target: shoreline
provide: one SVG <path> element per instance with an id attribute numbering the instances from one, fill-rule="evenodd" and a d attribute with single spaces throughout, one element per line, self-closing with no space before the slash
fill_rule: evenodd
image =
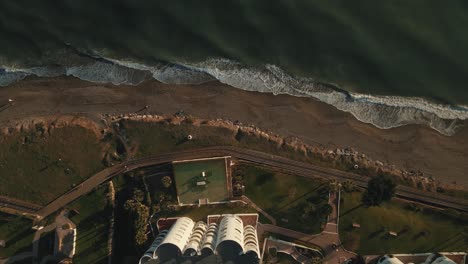
<path id="1" fill-rule="evenodd" d="M 425 174 L 454 187 L 468 187 L 468 179 L 463 175 L 468 169 L 466 159 L 468 152 L 468 127 L 464 127 L 453 136 L 444 136 L 429 128 L 418 125 L 411 125 L 383 130 L 356 120 L 351 114 L 340 111 L 331 106 L 310 98 L 242 91 L 217 82 L 211 82 L 198 85 L 169 85 L 151 80 L 137 86 L 102 84 L 96 84 L 69 77 L 57 78 L 29 78 L 7 87 L 0 88 L 0 102 L 4 102 L 11 98 L 15 99 L 14 105 L 0 112 L 0 124 L 14 124 L 15 120 L 35 116 L 79 114 L 97 121 L 101 119 L 100 115 L 104 113 L 122 114 L 135 112 L 148 105 L 148 114 L 172 114 L 183 109 L 187 114 L 206 119 L 238 120 L 247 125 L 252 124 L 256 127 L 276 133 L 282 136 L 294 136 L 300 138 L 303 142 L 312 146 L 322 146 L 328 148 L 343 148 L 350 147 L 375 159 L 408 170 L 420 170 Z"/>
<path id="2" fill-rule="evenodd" d="M 312 78 L 291 75 L 277 66 L 268 64 L 260 66 L 248 66 L 232 60 L 221 58 L 212 58 L 197 62 L 178 62 L 154 65 L 148 65 L 137 62 L 116 59 L 97 55 L 99 57 L 87 58 L 91 60 L 79 66 L 63 65 L 51 68 L 47 66 L 31 68 L 6 69 L 4 74 L 0 74 L 0 86 L 17 81 L 29 76 L 67 78 L 64 76 L 71 76 L 98 84 L 130 85 L 135 86 L 153 80 L 170 85 L 179 84 L 199 85 L 211 81 L 217 81 L 241 90 L 266 93 L 277 95 L 287 95 L 310 98 L 326 103 L 340 110 L 351 114 L 359 121 L 370 124 L 382 129 L 394 128 L 410 124 L 426 125 L 444 135 L 450 136 L 456 133 L 468 119 L 468 105 L 460 103 L 442 103 L 423 95 L 411 96 L 360 93 L 345 89 L 337 84 L 320 82 Z"/>

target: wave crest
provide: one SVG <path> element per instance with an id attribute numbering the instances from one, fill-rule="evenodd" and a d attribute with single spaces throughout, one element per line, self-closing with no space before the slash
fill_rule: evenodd
<path id="1" fill-rule="evenodd" d="M 386 129 L 411 124 L 426 125 L 445 135 L 453 135 L 462 124 L 461 120 L 468 120 L 468 106 L 460 105 L 455 106 L 439 104 L 420 98 L 392 96 L 376 96 L 347 92 L 331 85 L 318 82 L 311 78 L 293 77 L 275 65 L 265 65 L 261 67 L 249 67 L 237 62 L 226 59 L 210 59 L 197 63 L 159 63 L 155 65 L 146 65 L 141 63 L 110 58 L 88 58 L 84 59 L 80 57 L 80 62 L 68 65 L 41 67 L 33 67 L 21 69 L 13 68 L 6 68 L 0 71 L 0 86 L 5 86 L 22 79 L 30 74 L 42 77 L 69 75 L 91 82 L 136 85 L 150 78 L 169 84 L 197 84 L 213 80 L 218 80 L 223 83 L 243 90 L 276 94 L 284 94 L 302 97 L 310 97 L 331 105 L 342 111 L 349 112 L 357 119 L 363 122 L 372 124 L 382 129 Z"/>

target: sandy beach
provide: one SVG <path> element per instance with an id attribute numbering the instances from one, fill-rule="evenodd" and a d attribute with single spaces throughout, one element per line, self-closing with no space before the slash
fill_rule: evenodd
<path id="1" fill-rule="evenodd" d="M 450 137 L 444 136 L 426 127 L 413 125 L 383 130 L 356 120 L 352 115 L 340 111 L 331 106 L 309 98 L 300 98 L 284 95 L 274 95 L 242 91 L 217 82 L 213 82 L 199 85 L 168 85 L 153 81 L 148 81 L 138 86 L 99 84 L 90 83 L 73 78 L 51 78 L 47 79 L 29 78 L 10 86 L 0 88 L 0 106 L 7 104 L 9 98 L 16 100 L 12 106 L 0 108 L 0 126 L 14 125 L 17 120 L 28 117 L 67 114 L 83 115 L 96 120 L 100 120 L 101 115 L 107 113 L 132 113 L 140 110 L 146 105 L 150 106 L 146 112 L 158 114 L 171 114 L 183 109 L 187 114 L 208 119 L 223 118 L 257 126 L 284 136 L 297 136 L 310 145 L 323 145 L 329 148 L 338 148 L 351 147 L 376 159 L 409 170 L 420 170 L 426 175 L 453 186 L 468 188 L 468 178 L 465 174 L 468 169 L 468 126 L 463 127 L 456 135 Z"/>

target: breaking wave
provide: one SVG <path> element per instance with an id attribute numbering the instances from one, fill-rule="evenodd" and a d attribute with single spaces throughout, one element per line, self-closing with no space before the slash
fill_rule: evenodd
<path id="1" fill-rule="evenodd" d="M 385 129 L 411 124 L 425 125 L 445 135 L 453 135 L 462 124 L 462 120 L 468 119 L 468 106 L 460 105 L 455 106 L 435 103 L 421 98 L 392 96 L 377 96 L 348 92 L 332 85 L 318 82 L 311 78 L 293 77 L 275 65 L 265 65 L 261 67 L 249 67 L 237 62 L 225 59 L 211 59 L 197 63 L 182 62 L 178 63 L 157 63 L 153 66 L 135 62 L 101 57 L 97 58 L 89 57 L 84 59 L 80 57 L 79 63 L 73 63 L 42 67 L 29 67 L 25 68 L 7 67 L 0 69 L 0 86 L 5 86 L 31 75 L 42 77 L 64 76 L 73 76 L 90 82 L 135 85 L 152 78 L 164 83 L 175 84 L 197 84 L 213 80 L 218 80 L 223 83 L 243 90 L 303 97 L 310 97 L 331 105 L 342 111 L 349 112 L 358 120 Z"/>

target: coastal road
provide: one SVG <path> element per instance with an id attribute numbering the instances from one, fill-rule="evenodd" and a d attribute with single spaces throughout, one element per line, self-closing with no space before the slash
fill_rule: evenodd
<path id="1" fill-rule="evenodd" d="M 94 175 L 68 192 L 44 207 L 36 211 L 39 218 L 43 218 L 64 207 L 81 196 L 88 193 L 104 182 L 122 173 L 139 168 L 180 160 L 221 156 L 230 156 L 242 162 L 247 162 L 262 166 L 266 166 L 299 176 L 310 178 L 315 178 L 319 177 L 327 179 L 336 179 L 340 181 L 351 180 L 361 187 L 367 187 L 367 182 L 369 178 L 361 175 L 318 166 L 262 152 L 241 148 L 220 146 L 178 151 L 147 158 L 138 159 L 127 161 L 104 170 Z M 436 193 L 425 192 L 405 186 L 398 185 L 396 192 L 396 196 L 400 198 L 443 208 L 451 208 L 466 212 L 468 212 L 468 201 L 454 198 Z"/>

